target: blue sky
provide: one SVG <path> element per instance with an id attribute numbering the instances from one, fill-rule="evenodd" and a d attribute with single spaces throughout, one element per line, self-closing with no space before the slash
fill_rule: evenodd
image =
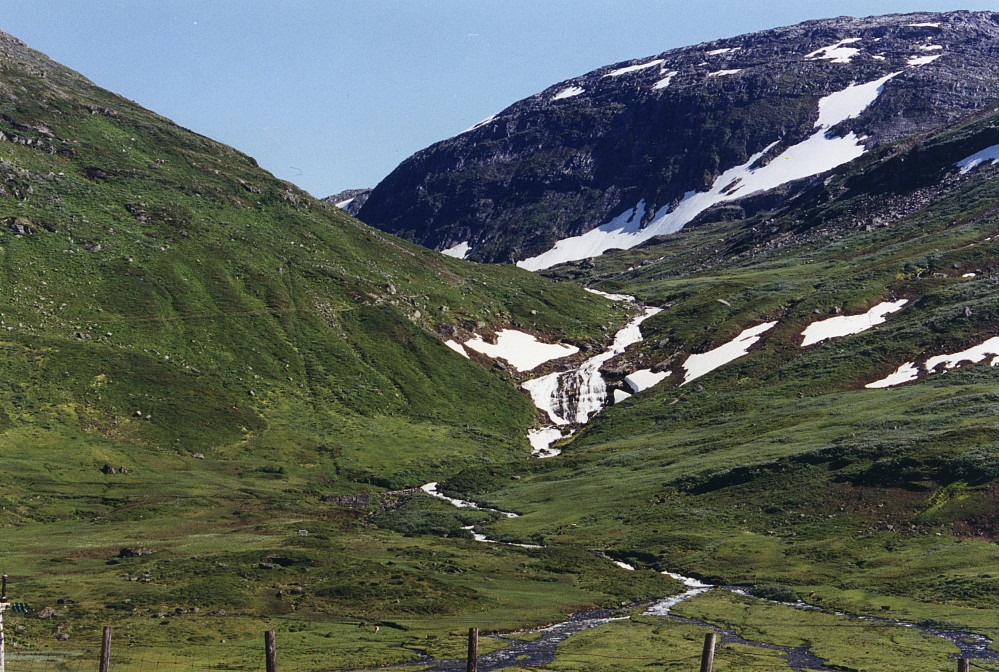
<path id="1" fill-rule="evenodd" d="M 608 64 L 658 53 L 666 49 L 827 16 L 999 8 L 999 0 L 969 6 L 947 1 L 868 0 L 752 2 L 725 0 L 287 0 L 19 0 L 4 7 L 0 28 L 96 82 L 193 130 L 233 146 L 255 157 L 264 168 L 320 197 L 351 187 L 373 186 L 411 153 L 459 132 L 512 103 L 557 82 Z"/>

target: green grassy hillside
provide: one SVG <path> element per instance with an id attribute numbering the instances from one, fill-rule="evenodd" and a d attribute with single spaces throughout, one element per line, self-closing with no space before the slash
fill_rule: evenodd
<path id="1" fill-rule="evenodd" d="M 773 212 L 750 200 L 708 213 L 682 234 L 536 276 L 514 268 L 467 264 L 381 234 L 259 169 L 252 160 L 106 92 L 5 35 L 0 73 L 0 263 L 6 288 L 0 298 L 0 568 L 12 575 L 11 596 L 32 605 L 30 616 L 8 615 L 11 651 L 50 655 L 20 661 L 34 669 L 91 669 L 102 624 L 114 625 L 118 669 L 253 669 L 260 666 L 260 631 L 277 629 L 284 663 L 296 670 L 344 669 L 462 655 L 467 627 L 508 631 L 555 620 L 590 606 L 614 607 L 679 591 L 664 569 L 727 583 L 784 586 L 817 606 L 915 621 L 952 623 L 993 635 L 999 504 L 995 371 L 988 360 L 883 391 L 863 388 L 905 363 L 974 346 L 996 334 L 997 170 L 985 165 L 961 177 L 951 164 L 999 140 L 999 119 L 985 115 L 869 153 Z M 605 410 L 549 460 L 530 459 L 525 431 L 542 420 L 508 368 L 485 358 L 463 359 L 442 342 L 509 326 L 597 351 L 632 311 L 581 290 L 580 285 L 630 293 L 664 310 L 641 326 L 646 339 L 610 364 L 612 386 L 633 369 L 656 367 L 674 372 L 664 382 Z M 636 617 L 571 639 L 558 648 L 554 669 L 688 669 L 704 627 L 646 618 Z M 922 650 L 937 657 L 904 669 L 950 669 L 950 646 L 890 629 L 850 640 L 831 615 L 807 641 L 842 669 L 892 668 Z M 783 645 L 801 645 L 797 611 L 712 592 L 682 606 L 681 613 Z M 876 329 L 802 349 L 800 333 L 811 322 L 901 298 L 910 302 Z M 683 362 L 766 320 L 779 323 L 744 357 L 682 387 Z M 428 481 L 520 516 L 454 507 L 411 490 Z M 718 655 L 723 666 L 782 669 L 780 658 L 731 647 Z M 475 542 L 468 525 L 497 539 L 544 545 L 541 549 Z M 608 558 L 628 561 L 635 572 L 613 566 Z"/>
<path id="2" fill-rule="evenodd" d="M 525 432 L 539 417 L 504 367 L 482 358 L 469 362 L 444 345 L 443 340 L 510 327 L 595 348 L 626 318 L 626 311 L 593 294 L 512 268 L 463 263 L 378 232 L 258 168 L 252 158 L 188 131 L 92 84 L 4 34 L 0 36 L 0 269 L 5 289 L 0 295 L 0 569 L 11 575 L 13 598 L 60 613 L 59 621 L 14 618 L 11 647 L 79 652 L 94 647 L 102 624 L 113 624 L 120 642 L 148 648 L 181 641 L 186 665 L 213 664 L 208 644 L 253 647 L 266 626 L 323 644 L 337 627 L 356 646 L 359 621 L 410 621 L 354 655 L 355 663 L 408 661 L 428 633 L 444 637 L 468 617 L 513 627 L 525 621 L 550 621 L 572 609 L 669 592 L 674 583 L 651 572 L 637 585 L 575 577 L 563 565 L 592 569 L 608 561 L 576 550 L 531 553 L 475 544 L 446 505 L 405 508 L 380 530 L 380 505 L 352 509 L 322 500 L 322 496 L 373 493 L 441 480 L 472 464 L 505 463 L 529 456 Z M 459 539 L 412 536 L 440 518 Z"/>

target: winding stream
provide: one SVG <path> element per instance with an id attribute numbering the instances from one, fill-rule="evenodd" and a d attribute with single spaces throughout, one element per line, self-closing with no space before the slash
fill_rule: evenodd
<path id="1" fill-rule="evenodd" d="M 735 643 L 784 653 L 789 668 L 797 671 L 812 670 L 834 672 L 825 665 L 826 661 L 810 653 L 808 644 L 797 648 L 744 639 L 733 630 L 699 620 L 676 616 L 670 612 L 677 604 L 711 590 L 724 590 L 762 601 L 802 610 L 829 614 L 848 619 L 882 625 L 911 628 L 950 641 L 960 650 L 960 657 L 984 661 L 999 661 L 999 653 L 987 649 L 993 640 L 980 634 L 947 628 L 926 626 L 897 619 L 857 615 L 823 608 L 800 601 L 793 603 L 768 600 L 750 595 L 745 586 L 716 586 L 676 573 L 666 571 L 662 573 L 684 583 L 685 591 L 649 602 L 629 605 L 629 609 L 644 605 L 644 615 L 660 617 L 708 628 L 718 633 L 722 644 Z M 628 616 L 615 618 L 611 610 L 592 610 L 578 613 L 559 623 L 527 633 L 539 636 L 531 642 L 500 635 L 495 636 L 510 642 L 510 646 L 479 658 L 479 669 L 486 672 L 516 665 L 541 665 L 553 663 L 557 645 L 574 634 L 618 620 L 627 620 Z M 425 493 L 458 507 L 499 513 L 514 519 L 518 514 L 480 506 L 473 502 L 449 497 L 439 492 L 436 483 L 428 483 L 421 488 Z M 457 660 L 447 661 L 423 659 L 418 664 L 431 666 L 431 670 L 460 670 L 466 662 Z M 507 542 L 491 539 L 468 526 L 476 541 L 532 549 L 542 546 Z M 620 570 L 635 571 L 633 566 L 604 556 Z M 999 670 L 998 662 L 996 667 L 983 668 Z"/>
<path id="2" fill-rule="evenodd" d="M 576 369 L 554 373 L 524 382 L 521 386 L 530 393 L 537 408 L 548 415 L 553 424 L 528 432 L 534 457 L 553 457 L 561 451 L 550 447 L 552 443 L 571 434 L 569 425 L 583 425 L 608 404 L 607 388 L 599 369 L 602 364 L 643 339 L 639 327 L 643 321 L 660 312 L 660 308 L 646 308 L 615 335 L 613 343 L 606 351 L 585 361 Z M 674 615 L 670 612 L 679 603 L 711 590 L 724 590 L 762 601 L 879 625 L 911 628 L 950 641 L 958 647 L 961 657 L 983 661 L 999 661 L 999 653 L 987 650 L 992 641 L 983 635 L 946 628 L 930 627 L 900 620 L 851 614 L 822 608 L 802 602 L 784 603 L 751 596 L 742 586 L 715 586 L 673 572 L 662 572 L 685 584 L 684 592 L 628 607 L 645 607 L 644 614 L 705 627 L 719 633 L 721 643 L 734 643 L 784 653 L 788 668 L 798 671 L 811 670 L 834 672 L 824 660 L 809 652 L 809 646 L 789 647 L 744 639 L 732 629 Z M 538 636 L 530 642 L 507 635 L 494 635 L 510 643 L 506 648 L 480 657 L 477 668 L 484 672 L 505 668 L 546 665 L 554 661 L 557 646 L 574 634 L 630 617 L 615 617 L 611 610 L 592 610 L 571 615 L 566 621 L 525 633 Z M 449 497 L 439 492 L 437 482 L 421 486 L 424 492 L 458 507 L 494 512 L 514 519 L 518 514 L 480 506 L 473 502 Z M 415 663 L 433 670 L 448 671 L 464 669 L 465 660 L 436 660 L 425 658 Z M 510 543 L 492 539 L 467 526 L 475 541 L 529 548 L 542 548 L 535 545 Z M 614 300 L 635 302 L 633 297 L 596 292 Z M 619 570 L 632 571 L 634 567 L 607 557 Z M 982 668 L 999 670 L 998 662 L 995 666 Z"/>

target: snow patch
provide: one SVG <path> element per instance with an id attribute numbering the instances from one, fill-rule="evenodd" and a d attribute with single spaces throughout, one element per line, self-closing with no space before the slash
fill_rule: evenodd
<path id="1" fill-rule="evenodd" d="M 532 429 L 528 431 L 528 440 L 532 448 L 532 456 L 538 458 L 546 458 L 553 457 L 561 453 L 561 450 L 551 448 L 551 444 L 563 437 L 562 431 L 555 427 L 543 427 L 545 428 Z"/>
<path id="2" fill-rule="evenodd" d="M 970 272 L 972 273 L 966 273 L 962 275 L 961 274 L 961 278 L 972 278 L 976 277 L 976 273 Z"/>
<path id="3" fill-rule="evenodd" d="M 477 335 L 464 343 L 464 346 L 492 358 L 504 359 L 519 372 L 532 370 L 543 363 L 575 354 L 579 349 L 575 346 L 560 344 L 549 344 L 538 341 L 535 336 L 516 330 L 504 329 L 497 332 L 497 342 L 492 345 Z"/>
<path id="4" fill-rule="evenodd" d="M 977 166 L 987 161 L 991 161 L 993 165 L 999 163 L 999 144 L 986 148 L 953 164 L 961 169 L 961 174 L 965 174 Z"/>
<path id="5" fill-rule="evenodd" d="M 706 52 L 706 55 L 712 56 L 717 55 L 728 53 L 734 51 L 740 50 L 742 47 L 734 47 L 732 48 L 721 48 L 713 50 Z"/>
<path id="6" fill-rule="evenodd" d="M 895 372 L 880 380 L 864 385 L 868 389 L 875 389 L 891 387 L 914 380 L 918 377 L 918 369 L 913 362 L 907 362 L 899 367 Z"/>
<path id="7" fill-rule="evenodd" d="M 883 302 L 873 307 L 863 314 L 848 316 L 838 316 L 811 323 L 802 333 L 803 341 L 800 347 L 805 347 L 828 339 L 832 339 L 863 332 L 885 322 L 887 315 L 899 311 L 908 302 L 905 298 L 891 303 Z"/>
<path id="8" fill-rule="evenodd" d="M 611 562 L 617 566 L 628 571 L 635 571 L 635 567 L 627 563 L 620 561 L 614 560 Z"/>
<path id="9" fill-rule="evenodd" d="M 735 74 L 742 71 L 742 69 L 732 69 L 728 70 L 721 70 L 709 73 L 708 73 L 707 77 L 714 77 L 725 76 Z"/>
<path id="10" fill-rule="evenodd" d="M 495 120 L 499 114 L 494 114 L 466 129 L 458 134 L 459 135 L 475 130 L 488 124 Z"/>
<path id="11" fill-rule="evenodd" d="M 665 59 L 658 59 L 642 64 L 624 67 L 613 71 L 604 75 L 604 77 L 615 77 L 653 67 L 664 63 Z"/>
<path id="12" fill-rule="evenodd" d="M 441 253 L 445 255 L 460 259 L 464 259 L 471 249 L 471 247 L 468 241 L 463 241 L 447 249 L 441 250 Z"/>
<path id="13" fill-rule="evenodd" d="M 336 208 L 346 209 L 355 199 L 351 198 L 335 203 Z"/>
<path id="14" fill-rule="evenodd" d="M 548 268 L 557 264 L 597 256 L 612 248 L 629 249 L 653 237 L 677 232 L 701 212 L 718 203 L 746 196 L 754 192 L 768 190 L 794 180 L 825 172 L 859 157 L 865 152 L 864 139 L 851 132 L 841 138 L 827 135 L 833 126 L 860 114 L 877 99 L 886 83 L 901 72 L 896 72 L 863 84 L 853 84 L 842 90 L 824 97 L 818 103 L 819 117 L 815 124 L 815 133 L 758 168 L 751 167 L 776 145 L 778 140 L 750 157 L 744 164 L 728 169 L 717 178 L 708 192 L 688 191 L 674 209 L 662 214 L 655 214 L 647 226 L 641 228 L 641 221 L 646 211 L 646 202 L 642 200 L 607 223 L 578 236 L 562 239 L 546 252 L 517 262 L 517 266 L 534 271 Z"/>
<path id="15" fill-rule="evenodd" d="M 661 79 L 654 84 L 653 89 L 659 90 L 667 88 L 670 84 L 672 80 L 678 73 L 677 71 L 671 71 Z"/>
<path id="16" fill-rule="evenodd" d="M 939 28 L 941 24 L 932 22 L 926 22 L 924 23 L 914 23 L 906 24 L 906 26 L 911 27 L 924 27 Z"/>
<path id="17" fill-rule="evenodd" d="M 634 395 L 619 389 L 615 389 L 613 395 L 613 400 L 614 404 L 620 403 Z"/>
<path id="18" fill-rule="evenodd" d="M 819 49 L 803 56 L 807 60 L 829 60 L 834 63 L 838 63 L 847 64 L 851 62 L 852 58 L 858 54 L 860 50 L 856 48 L 842 46 L 858 42 L 862 38 L 847 38 L 836 43 Z"/>
<path id="19" fill-rule="evenodd" d="M 655 373 L 648 369 L 641 369 L 625 377 L 624 382 L 636 393 L 643 391 L 657 384 L 671 375 L 671 371 Z"/>
<path id="20" fill-rule="evenodd" d="M 459 354 L 466 358 L 470 358 L 467 352 L 463 346 L 459 343 L 453 340 L 445 340 L 445 345 Z"/>
<path id="21" fill-rule="evenodd" d="M 734 339 L 706 353 L 690 355 L 683 364 L 686 374 L 682 384 L 686 384 L 710 372 L 719 367 L 747 354 L 750 347 L 761 339 L 762 334 L 774 327 L 778 322 L 772 321 L 755 326 L 747 329 Z"/>
<path id="22" fill-rule="evenodd" d="M 576 86 L 570 86 L 557 93 L 551 100 L 554 101 L 577 96 L 585 92 L 583 88 Z"/>
<path id="23" fill-rule="evenodd" d="M 926 372 L 933 373 L 936 367 L 943 364 L 947 370 L 957 368 L 962 362 L 977 363 L 991 355 L 995 358 L 991 362 L 992 366 L 999 366 L 999 337 L 993 337 L 979 345 L 957 353 L 935 356 L 927 360 L 924 365 Z"/>
<path id="24" fill-rule="evenodd" d="M 587 360 L 579 368 L 565 372 L 557 372 L 523 382 L 520 386 L 529 393 L 536 407 L 550 418 L 555 425 L 581 424 L 587 422 L 592 415 L 600 411 L 607 404 L 607 387 L 599 370 L 601 365 L 613 357 L 624 352 L 627 347 L 642 340 L 640 325 L 647 319 L 660 312 L 661 308 L 647 308 L 642 314 L 634 318 L 616 334 L 613 343 L 606 351 Z"/>
<path id="25" fill-rule="evenodd" d="M 635 297 L 630 295 L 609 293 L 594 289 L 589 288 L 585 288 L 585 291 L 598 295 L 613 301 L 635 302 Z"/>
<path id="26" fill-rule="evenodd" d="M 921 56 L 911 56 L 907 62 L 907 65 L 911 67 L 921 66 L 932 62 L 941 57 L 943 54 L 935 54 L 937 55 Z"/>
<path id="27" fill-rule="evenodd" d="M 940 45 L 931 44 L 919 46 L 919 49 L 925 51 L 929 51 L 942 50 L 944 46 Z"/>

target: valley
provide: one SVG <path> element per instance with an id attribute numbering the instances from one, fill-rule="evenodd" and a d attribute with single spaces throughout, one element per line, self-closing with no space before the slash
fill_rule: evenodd
<path id="1" fill-rule="evenodd" d="M 262 668 L 262 631 L 276 630 L 283 670 L 462 669 L 467 629 L 481 629 L 481 670 L 694 670 L 706 631 L 720 632 L 716 670 L 951 670 L 962 656 L 983 669 L 997 669 L 995 611 L 999 606 L 999 305 L 999 108 L 992 92 L 999 62 L 985 46 L 999 33 L 999 16 L 985 11 L 810 22 L 611 65 L 552 87 L 407 160 L 379 186 L 322 201 L 260 169 L 255 160 L 98 87 L 11 36 L 0 34 L 0 329 L 0 566 L 29 613 L 3 615 L 10 670 L 92 670 L 105 624 L 114 626 L 113 668 L 169 671 Z M 392 225 L 364 218 L 379 209 L 392 212 Z"/>

